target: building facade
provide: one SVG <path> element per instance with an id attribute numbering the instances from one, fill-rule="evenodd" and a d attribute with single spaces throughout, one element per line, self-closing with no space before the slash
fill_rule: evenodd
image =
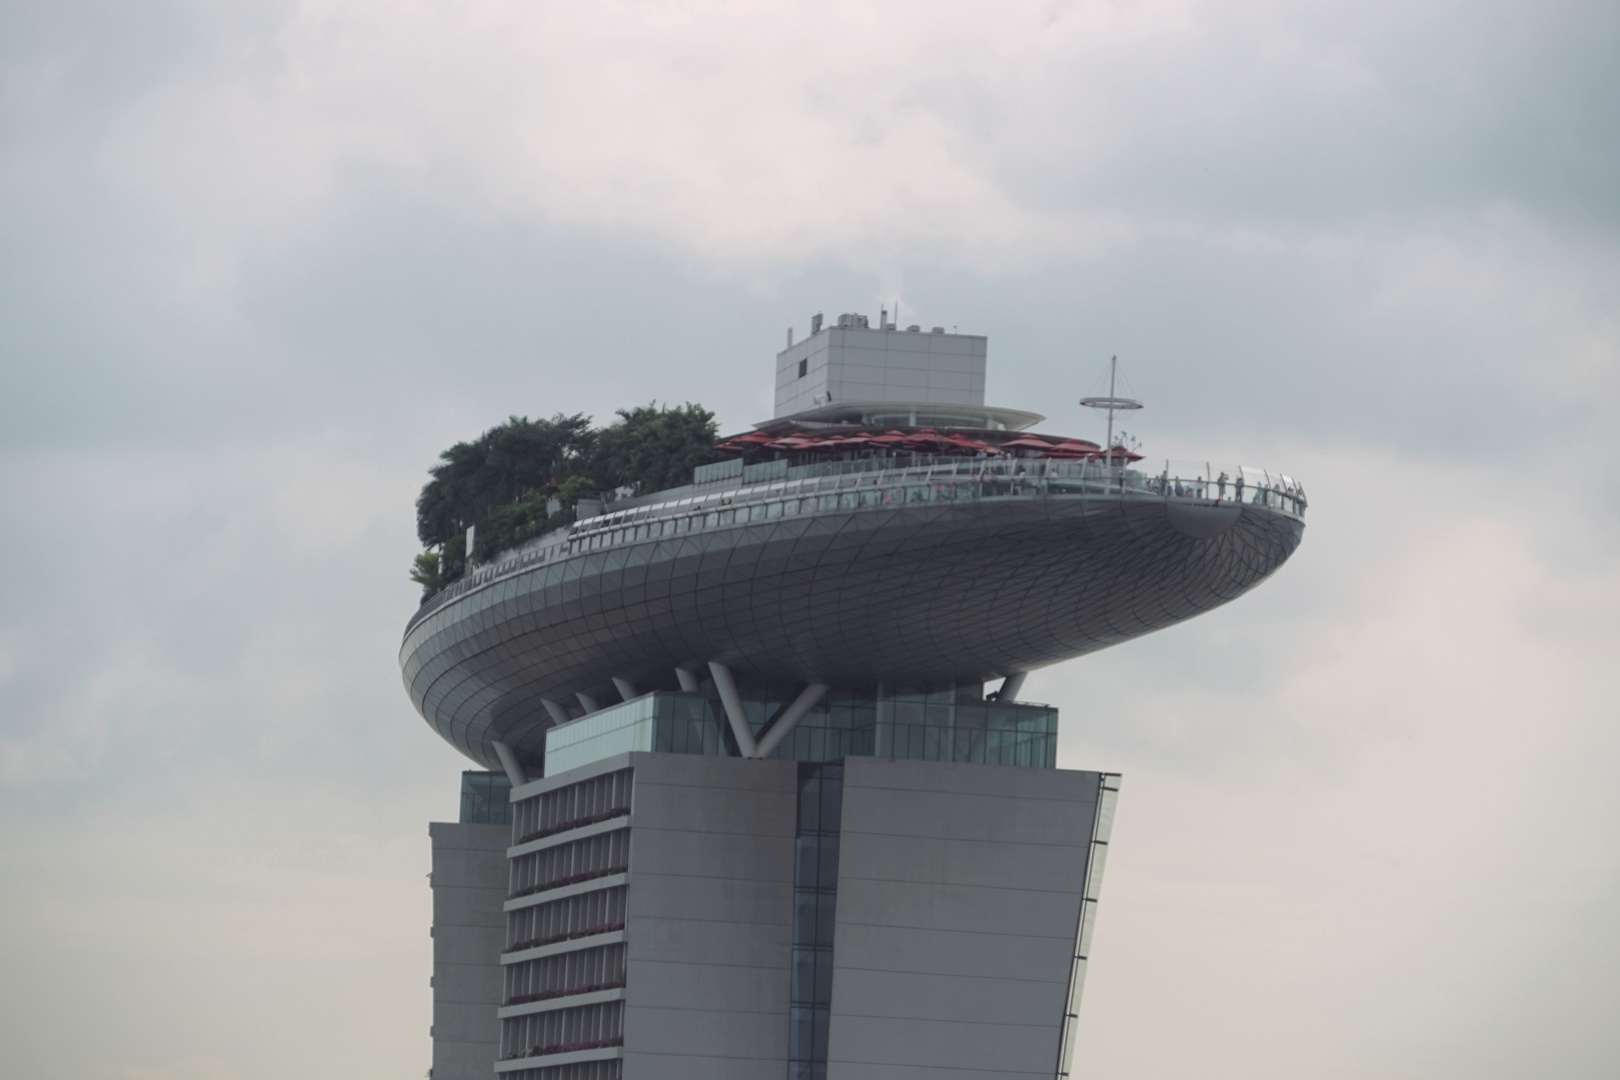
<path id="1" fill-rule="evenodd" d="M 1050 1077 L 1059 1073 L 1066 1015 L 1078 992 L 1076 961 L 1101 807 L 1118 787 L 1104 774 L 850 756 L 837 764 L 632 752 L 514 788 L 516 828 L 546 834 L 511 847 L 505 982 L 497 1072 L 524 1080 L 616 1080 L 621 1077 L 721 1080 L 761 1077 L 919 1077 L 941 1070 L 976 1077 Z"/>
<path id="2" fill-rule="evenodd" d="M 720 445 L 736 456 L 698 470 L 690 486 L 624 499 L 470 573 L 428 600 L 407 627 L 401 658 L 406 688 L 430 726 L 489 771 L 464 776 L 462 822 L 434 826 L 435 1080 L 504 1075 L 520 1080 L 1062 1078 L 1074 1071 L 1074 1032 L 1119 782 L 1117 774 L 1056 768 L 1057 710 L 1019 700 L 1028 671 L 1170 625 L 1234 599 L 1276 571 L 1302 538 L 1304 493 L 1291 478 L 1258 469 L 1145 467 L 1137 454 L 1029 432 L 1039 415 L 983 405 L 984 339 L 842 318 L 777 356 L 777 416 Z"/>

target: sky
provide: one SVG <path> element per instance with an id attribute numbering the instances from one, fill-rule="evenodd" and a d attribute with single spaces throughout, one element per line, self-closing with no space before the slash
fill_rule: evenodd
<path id="1" fill-rule="evenodd" d="M 1312 499 L 1303 546 L 1272 580 L 1233 605 L 1153 636 L 1032 674 L 1023 695 L 1062 709 L 1061 766 L 1121 771 L 1123 792 L 1082 1013 L 1077 1076 L 1112 1080 L 1609 1078 L 1620 1074 L 1620 733 L 1620 197 L 1620 6 L 1600 0 L 739 3 L 11 1 L 0 5 L 0 786 L 0 1073 L 19 1080 L 366 1080 L 421 1075 L 429 1065 L 428 821 L 454 819 L 461 759 L 414 714 L 398 678 L 398 639 L 415 605 L 413 500 L 439 450 L 505 419 L 696 400 L 733 432 L 769 415 L 774 352 L 811 317 L 900 305 L 901 320 L 989 335 L 989 401 L 1046 413 L 1042 429 L 1098 439 L 1102 420 L 1076 404 L 1115 356 L 1146 408 L 1126 423 L 1148 456 L 1239 461 L 1299 477 Z"/>

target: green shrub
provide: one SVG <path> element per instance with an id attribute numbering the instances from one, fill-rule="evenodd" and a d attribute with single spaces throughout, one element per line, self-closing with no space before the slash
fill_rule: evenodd
<path id="1" fill-rule="evenodd" d="M 617 412 L 618 420 L 608 428 L 592 428 L 589 417 L 559 413 L 544 421 L 515 416 L 470 442 L 457 443 L 442 453 L 417 501 L 417 538 L 428 550 L 415 558 L 410 579 L 423 586 L 424 600 L 464 574 L 466 564 L 465 535 L 468 526 L 476 526 L 474 562 L 481 562 L 574 521 L 578 499 L 595 493 L 628 487 L 640 495 L 688 483 L 693 468 L 725 456 L 714 451 L 717 432 L 712 412 L 692 403 L 672 408 L 653 404 Z"/>
<path id="2" fill-rule="evenodd" d="M 637 496 L 689 483 L 694 468 L 725 456 L 713 450 L 718 434 L 712 413 L 690 402 L 679 408 L 659 408 L 655 403 L 632 410 L 618 410 L 619 421 L 598 433 L 597 455 L 614 487 L 631 486 Z"/>
<path id="3" fill-rule="evenodd" d="M 415 557 L 411 574 L 411 580 L 421 585 L 423 589 L 422 600 L 425 601 L 441 589 L 443 584 L 440 575 L 440 556 L 438 552 L 429 551 L 419 554 Z"/>

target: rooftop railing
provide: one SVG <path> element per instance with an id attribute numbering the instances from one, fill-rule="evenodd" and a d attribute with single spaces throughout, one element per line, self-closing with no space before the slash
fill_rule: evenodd
<path id="1" fill-rule="evenodd" d="M 635 507 L 582 519 L 525 547 L 508 552 L 441 590 L 420 607 L 410 626 L 459 595 L 506 574 L 600 548 L 752 522 L 763 522 L 829 511 L 1000 499 L 1062 499 L 1185 500 L 1191 503 L 1254 506 L 1302 518 L 1308 505 L 1302 485 L 1286 474 L 1232 464 L 1170 460 L 1139 460 L 1125 466 L 1100 460 L 980 458 L 940 455 L 910 455 L 908 459 L 878 458 L 818 463 L 788 468 L 786 477 L 750 483 L 744 476 L 733 486 L 677 489 L 684 494 L 664 501 L 640 499 Z"/>
<path id="2" fill-rule="evenodd" d="M 641 532 L 642 525 L 703 517 L 702 524 L 676 529 L 680 532 L 817 511 L 889 505 L 1006 497 L 1029 498 L 1062 497 L 1176 499 L 1260 506 L 1303 517 L 1306 504 L 1303 487 L 1287 475 L 1232 464 L 1174 461 L 1112 465 L 1096 460 L 1008 459 L 965 459 L 959 456 L 916 457 L 902 465 L 886 458 L 820 463 L 791 468 L 783 479 L 690 494 L 666 501 L 655 501 L 576 522 L 567 535 L 569 551 L 591 549 L 591 542 L 609 533 L 615 542 L 670 534 L 667 530 Z M 766 507 L 765 514 L 752 513 L 755 507 Z M 735 513 L 747 507 L 746 518 Z"/>

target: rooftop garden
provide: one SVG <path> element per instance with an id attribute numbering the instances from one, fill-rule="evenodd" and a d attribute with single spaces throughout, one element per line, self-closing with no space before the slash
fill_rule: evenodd
<path id="1" fill-rule="evenodd" d="M 1111 449 L 1086 440 L 1019 431 L 908 426 L 877 431 L 848 423 L 796 424 L 789 420 L 720 440 L 712 413 L 696 404 L 671 407 L 652 404 L 618 412 L 614 423 L 598 429 L 587 416 L 558 414 L 546 421 L 514 416 L 470 442 L 458 443 L 442 453 L 417 501 L 418 536 L 425 550 L 415 558 L 410 578 L 422 586 L 424 601 L 465 574 L 469 563 L 480 564 L 576 521 L 582 499 L 596 499 L 599 512 L 618 497 L 650 494 L 691 483 L 697 467 L 733 457 L 749 463 L 786 458 L 792 464 L 855 458 L 924 460 L 942 457 L 1001 457 L 1103 460 L 1112 465 L 1140 458 L 1122 436 Z M 475 550 L 465 550 L 470 528 Z"/>
<path id="2" fill-rule="evenodd" d="M 467 531 L 473 528 L 472 562 L 479 563 L 575 521 L 579 500 L 607 493 L 643 494 L 689 483 L 694 468 L 730 455 L 714 449 L 718 436 L 713 414 L 695 403 L 672 408 L 655 403 L 617 412 L 615 423 L 595 428 L 589 416 L 557 414 L 548 420 L 514 416 L 469 442 L 459 442 L 442 453 L 417 501 L 417 535 L 425 550 L 415 558 L 410 578 L 422 586 L 424 600 L 464 574 L 468 564 Z"/>

